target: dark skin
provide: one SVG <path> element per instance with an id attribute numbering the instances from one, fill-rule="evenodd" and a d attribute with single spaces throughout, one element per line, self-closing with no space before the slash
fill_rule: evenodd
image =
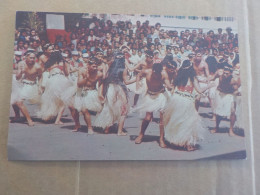
<path id="1" fill-rule="evenodd" d="M 166 71 L 164 70 L 163 70 L 159 73 L 155 72 L 150 68 L 148 69 L 143 69 L 139 75 L 138 73 L 137 80 L 137 88 L 139 87 L 138 84 L 140 82 L 138 82 L 141 76 L 145 76 L 147 85 L 149 91 L 156 92 L 160 91 L 163 87 L 165 84 L 167 88 L 173 89 L 173 87 L 170 83 L 168 75 Z M 152 118 L 153 114 L 152 112 L 147 112 L 145 118 L 144 118 L 141 126 L 141 130 L 138 137 L 135 139 L 135 143 L 139 145 L 142 141 L 144 136 L 145 131 L 147 128 Z M 165 148 L 166 148 L 166 145 L 164 141 L 164 127 L 162 122 L 163 120 L 163 114 L 164 113 L 160 112 L 160 126 L 159 124 L 160 130 L 160 136 L 159 143 L 160 147 Z"/>
<path id="2" fill-rule="evenodd" d="M 26 60 L 24 61 L 19 62 L 18 66 L 18 70 L 16 75 L 16 79 L 19 80 L 23 77 L 25 79 L 31 81 L 36 81 L 38 77 L 41 83 L 42 70 L 41 66 L 37 63 L 35 63 L 36 56 L 34 55 L 36 54 L 31 53 L 26 56 Z M 20 101 L 14 104 L 21 110 L 21 111 L 26 118 L 27 121 L 29 126 L 33 126 L 34 124 L 25 105 L 24 106 L 23 101 Z M 41 93 L 41 91 L 39 88 L 39 93 Z"/>
<path id="3" fill-rule="evenodd" d="M 124 116 L 121 116 L 118 122 L 118 136 L 124 136 L 128 134 L 124 132 L 123 133 L 123 128 L 126 116 L 122 115 Z M 126 68 L 125 68 L 123 72 L 123 80 L 126 85 L 131 84 L 135 82 L 136 82 L 136 77 L 129 79 L 127 73 L 128 72 Z M 125 106 L 128 102 L 127 103 L 127 98 L 121 94 L 118 94 L 119 96 L 121 95 L 121 97 L 124 101 Z M 103 85 L 101 85 L 100 89 L 101 89 L 99 94 L 103 94 Z M 109 134 L 109 128 L 111 127 L 107 127 L 104 132 L 107 134 L 108 132 Z M 104 100 L 104 97 L 102 97 L 100 98 Z"/>
<path id="4" fill-rule="evenodd" d="M 77 83 L 78 87 L 83 88 L 85 87 L 91 89 L 95 89 L 98 82 L 100 83 L 103 78 L 103 73 L 100 71 L 99 71 L 97 66 L 94 62 L 93 64 L 89 64 L 87 69 L 81 69 L 79 72 L 78 79 Z M 80 111 L 83 113 L 85 121 L 88 127 L 88 134 L 93 134 L 94 132 L 91 123 L 91 117 L 89 111 L 86 109 L 84 109 Z M 77 123 L 74 131 L 78 131 L 79 126 Z M 77 121 L 76 119 L 75 122 Z"/>
<path id="5" fill-rule="evenodd" d="M 143 70 L 142 69 L 152 68 L 153 62 L 153 57 L 151 56 L 146 56 L 146 57 L 145 61 L 143 61 L 138 64 L 134 67 L 132 69 L 129 65 L 127 61 L 126 64 L 126 68 L 130 71 L 140 72 L 139 73 Z M 134 105 L 132 106 L 136 106 L 137 102 L 139 98 L 139 94 L 135 94 L 134 99 Z"/>
<path id="6" fill-rule="evenodd" d="M 164 67 L 164 71 L 165 69 L 166 71 L 167 72 L 170 83 L 173 84 L 174 80 L 175 79 L 177 75 L 176 68 L 172 65 Z"/>
<path id="7" fill-rule="evenodd" d="M 230 121 L 229 135 L 231 136 L 235 136 L 236 135 L 233 130 L 234 125 L 236 120 L 235 109 L 235 103 L 233 102 L 231 110 Z M 234 90 L 234 94 L 236 93 L 238 88 L 239 88 L 241 84 L 240 77 L 236 78 L 232 77 L 231 82 L 225 85 L 222 85 L 223 88 L 227 88 L 231 86 L 232 86 Z M 224 70 L 223 75 L 219 76 L 220 75 L 215 75 L 215 77 L 219 77 L 219 83 L 222 83 L 223 80 L 226 79 L 231 76 L 232 72 L 228 70 Z M 220 123 L 222 119 L 222 117 L 218 115 L 216 115 L 216 128 L 210 131 L 212 132 L 210 133 L 214 133 L 218 132 Z M 221 90 L 221 88 L 218 89 Z"/>

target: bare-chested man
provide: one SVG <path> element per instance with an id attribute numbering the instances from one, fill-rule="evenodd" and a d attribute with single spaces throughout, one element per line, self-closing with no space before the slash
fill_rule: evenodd
<path id="1" fill-rule="evenodd" d="M 18 65 L 18 70 L 16 75 L 16 79 L 19 80 L 21 79 L 23 85 L 22 86 L 20 93 L 20 99 L 19 101 L 15 103 L 19 108 L 23 114 L 25 116 L 29 126 L 33 126 L 34 124 L 25 105 L 23 104 L 24 100 L 28 100 L 32 103 L 39 103 L 40 97 L 40 90 L 38 81 L 40 81 L 42 76 L 42 70 L 41 66 L 37 63 L 35 62 L 36 58 L 36 55 L 32 52 L 29 52 L 25 53 L 25 61 L 21 61 Z"/>
<path id="2" fill-rule="evenodd" d="M 209 68 L 207 63 L 206 61 L 202 59 L 202 54 L 199 52 L 197 52 L 194 59 L 193 60 L 193 67 L 196 73 L 196 77 L 199 83 L 199 86 L 202 88 L 206 87 L 210 81 L 211 80 L 212 80 L 214 76 L 211 77 L 209 72 Z M 200 101 L 203 96 L 208 98 L 208 99 L 213 111 L 213 121 L 215 118 L 215 111 L 214 106 L 213 99 L 215 95 L 214 94 L 215 89 L 210 89 L 214 91 L 210 91 L 208 90 L 201 95 L 198 96 L 195 102 L 195 106 L 198 111 L 199 107 Z"/>
<path id="3" fill-rule="evenodd" d="M 82 112 L 84 116 L 84 118 L 88 127 L 88 134 L 94 134 L 93 129 L 91 123 L 91 117 L 89 111 L 100 112 L 102 109 L 102 105 L 100 99 L 99 100 L 100 97 L 96 88 L 98 82 L 99 84 L 103 78 L 103 74 L 100 70 L 99 72 L 96 62 L 97 63 L 94 59 L 90 59 L 89 61 L 88 68 L 86 69 L 80 69 L 77 84 L 79 89 L 80 88 L 77 92 L 75 99 L 75 108 L 79 111 L 77 112 Z M 75 129 L 76 132 L 79 129 Z"/>
<path id="4" fill-rule="evenodd" d="M 97 64 L 98 68 L 98 72 L 99 71 L 103 73 L 103 79 L 107 78 L 106 77 L 107 72 L 109 67 L 105 62 L 106 62 L 103 57 L 104 57 L 103 52 L 98 50 L 95 55 L 96 59 L 95 60 Z"/>
<path id="5" fill-rule="evenodd" d="M 216 128 L 213 130 L 211 130 L 211 133 L 217 133 L 219 129 L 219 125 L 223 117 L 224 118 L 229 118 L 230 120 L 230 125 L 229 134 L 230 136 L 234 136 L 235 134 L 233 130 L 234 125 L 236 120 L 236 116 L 235 114 L 236 108 L 234 96 L 240 86 L 240 78 L 238 77 L 233 77 L 232 74 L 233 69 L 232 66 L 226 65 L 224 68 L 223 76 L 222 74 L 219 78 L 219 84 L 217 88 L 216 95 Z"/>
<path id="6" fill-rule="evenodd" d="M 142 141 L 144 136 L 145 131 L 147 128 L 152 118 L 153 114 L 153 112 L 158 111 L 160 112 L 160 125 L 159 123 L 160 131 L 160 136 L 159 143 L 160 147 L 165 148 L 166 146 L 164 140 L 163 114 L 163 111 L 165 107 L 167 100 L 167 93 L 165 93 L 165 91 L 164 84 L 167 88 L 172 89 L 173 87 L 170 83 L 167 72 L 164 70 L 162 65 L 158 63 L 154 64 L 152 68 L 150 68 L 142 69 L 141 73 L 137 75 L 137 84 L 141 76 L 144 76 L 146 79 L 147 87 L 148 89 L 146 95 L 144 96 L 142 104 L 139 105 L 141 106 L 137 106 L 136 110 L 138 110 L 142 112 L 146 112 L 146 114 L 145 118 L 144 118 L 141 126 L 141 130 L 138 137 L 135 139 L 135 143 L 139 145 Z"/>
<path id="7" fill-rule="evenodd" d="M 139 73 L 143 70 L 147 69 L 151 69 L 153 65 L 153 59 L 154 57 L 153 52 L 149 51 L 146 51 L 146 56 L 145 60 L 143 60 L 134 67 L 130 67 L 128 63 L 126 61 L 126 66 L 129 71 L 135 71 L 138 73 Z M 140 94 L 146 93 L 147 88 L 145 79 L 144 77 L 140 77 L 138 81 L 134 84 L 128 86 L 129 89 L 135 93 L 134 99 L 134 103 L 133 106 L 134 108 L 137 104 L 139 97 Z M 139 85 L 138 89 L 137 90 L 137 85 Z"/>

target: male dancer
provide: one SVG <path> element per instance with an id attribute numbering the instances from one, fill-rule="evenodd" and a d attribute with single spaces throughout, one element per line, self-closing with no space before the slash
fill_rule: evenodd
<path id="1" fill-rule="evenodd" d="M 154 59 L 153 51 L 152 53 L 150 50 L 146 51 L 146 56 L 145 60 L 142 61 L 134 67 L 130 67 L 126 60 L 126 66 L 129 71 L 133 71 L 140 72 L 142 71 L 140 70 L 151 69 L 153 65 L 153 57 Z M 134 86 L 130 85 L 126 86 L 131 90 L 129 91 L 133 91 L 135 94 L 134 98 L 134 102 L 133 106 L 134 108 L 137 104 L 138 99 L 140 94 L 146 93 L 147 88 L 146 86 L 146 82 L 144 77 L 140 77 L 139 82 L 138 80 L 138 84 L 139 86 L 137 90 L 137 81 L 134 85 L 133 83 Z"/>
<path id="2" fill-rule="evenodd" d="M 102 110 L 102 106 L 101 102 L 99 98 L 100 96 L 96 88 L 98 82 L 99 85 L 102 79 L 103 79 L 103 75 L 101 71 L 98 70 L 97 62 L 96 62 L 93 58 L 89 60 L 89 64 L 87 69 L 80 69 L 77 84 L 78 88 L 81 88 L 81 91 L 78 90 L 75 98 L 75 108 L 76 108 L 78 112 L 82 112 L 84 116 L 84 118 L 88 127 L 88 134 L 94 134 L 93 129 L 91 123 L 91 116 L 89 112 L 90 111 L 99 112 Z M 76 132 L 79 129 L 75 129 Z"/>
<path id="3" fill-rule="evenodd" d="M 40 98 L 40 91 L 41 91 L 38 86 L 38 80 L 41 80 L 42 74 L 42 70 L 41 66 L 37 63 L 35 62 L 36 58 L 36 55 L 32 52 L 26 52 L 25 55 L 25 61 L 21 61 L 18 65 L 18 70 L 16 76 L 16 80 L 20 80 L 21 79 L 22 84 L 23 84 L 20 90 L 21 90 L 19 95 L 20 100 L 15 103 L 19 108 L 23 114 L 25 116 L 29 126 L 33 126 L 34 124 L 25 105 L 23 104 L 24 100 L 28 100 L 32 103 L 38 103 Z"/>
<path id="4" fill-rule="evenodd" d="M 139 136 L 135 139 L 135 143 L 139 145 L 142 141 L 144 136 L 145 131 L 147 128 L 152 118 L 154 110 L 155 111 L 159 111 L 160 113 L 160 125 L 159 123 L 160 131 L 160 136 L 159 143 L 160 147 L 165 148 L 166 146 L 164 140 L 163 114 L 163 111 L 165 107 L 167 100 L 167 93 L 165 93 L 165 91 L 164 84 L 167 88 L 172 89 L 173 87 L 170 83 L 167 72 L 164 70 L 162 65 L 158 63 L 154 63 L 152 68 L 146 68 L 142 70 L 140 74 L 138 74 L 137 79 L 137 86 L 139 80 L 141 76 L 145 76 L 148 90 L 146 94 L 143 99 L 143 103 L 139 106 L 137 106 L 136 110 L 140 110 L 141 111 L 146 112 L 146 115 L 142 122 L 141 129 Z"/>
<path id="5" fill-rule="evenodd" d="M 193 67 L 196 72 L 196 77 L 199 83 L 199 86 L 202 88 L 206 87 L 211 79 L 209 72 L 208 64 L 202 58 L 202 54 L 199 52 L 197 52 L 194 59 L 193 60 Z M 196 98 L 195 106 L 197 111 L 198 111 L 201 98 L 203 98 L 203 96 L 208 98 L 211 106 L 213 110 L 214 111 L 212 99 L 210 95 L 208 90 L 202 94 L 202 96 L 199 95 L 197 99 Z M 213 117 L 214 119 L 214 116 Z"/>
<path id="6" fill-rule="evenodd" d="M 234 97 L 234 95 L 237 90 L 240 86 L 240 78 L 238 77 L 233 77 L 232 74 L 233 69 L 231 65 L 226 65 L 224 68 L 223 76 L 222 74 L 219 78 L 219 84 L 217 88 L 216 95 L 216 128 L 212 130 L 211 129 L 211 133 L 216 133 L 219 129 L 219 125 L 223 117 L 224 118 L 229 118 L 230 120 L 230 124 L 229 135 L 231 136 L 235 136 L 233 129 L 236 119 L 236 114 L 235 116 L 236 108 Z"/>

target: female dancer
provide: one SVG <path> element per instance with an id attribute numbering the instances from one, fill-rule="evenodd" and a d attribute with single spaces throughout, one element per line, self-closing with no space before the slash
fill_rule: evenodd
<path id="1" fill-rule="evenodd" d="M 125 84 L 130 84 L 136 82 L 136 78 L 128 79 L 127 72 L 125 68 L 125 59 L 123 53 L 117 53 L 114 61 L 108 70 L 107 77 L 102 84 L 99 89 L 102 91 L 98 94 L 103 94 L 104 98 L 105 97 L 103 110 L 98 114 L 95 123 L 95 127 L 101 127 L 105 129 L 104 133 L 109 133 L 109 128 L 118 120 L 118 135 L 123 136 L 127 135 L 123 130 L 124 122 L 127 114 L 129 110 L 129 105 L 128 101 L 127 90 Z"/>
<path id="2" fill-rule="evenodd" d="M 56 119 L 55 124 L 58 125 L 63 124 L 60 119 L 61 119 L 63 112 L 65 108 L 64 104 L 61 98 L 61 94 L 62 94 L 64 90 L 73 85 L 73 81 L 72 83 L 67 77 L 68 75 L 68 71 L 66 71 L 66 63 L 64 62 L 60 52 L 53 52 L 48 60 L 45 64 L 45 68 L 49 73 L 49 77 L 46 82 L 45 89 L 44 93 L 42 94 L 40 111 L 37 113 L 38 117 L 42 118 L 44 120 L 49 120 L 54 117 L 56 117 Z"/>
<path id="3" fill-rule="evenodd" d="M 195 77 L 196 75 L 194 68 L 189 60 L 185 60 L 182 65 L 177 74 L 174 84 L 175 88 L 174 93 L 167 104 L 164 114 L 165 139 L 172 144 L 178 146 L 186 148 L 188 151 L 192 151 L 196 149 L 195 146 L 198 140 L 202 138 L 202 133 L 203 129 L 201 119 L 195 107 L 195 97 L 197 93 L 202 93 L 213 86 L 213 84 L 210 84 L 203 89 L 200 88 L 198 82 Z"/>

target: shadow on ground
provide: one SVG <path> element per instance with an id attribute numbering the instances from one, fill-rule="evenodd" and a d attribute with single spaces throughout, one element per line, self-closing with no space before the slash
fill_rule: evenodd
<path id="1" fill-rule="evenodd" d="M 244 130 L 245 129 L 240 128 L 236 128 L 235 126 L 234 131 L 234 133 L 239 136 L 244 137 L 245 137 Z M 217 132 L 215 133 L 229 133 L 229 128 L 227 127 L 223 127 L 225 128 L 219 128 Z M 209 129 L 209 131 L 215 129 L 215 127 L 208 127 Z"/>

